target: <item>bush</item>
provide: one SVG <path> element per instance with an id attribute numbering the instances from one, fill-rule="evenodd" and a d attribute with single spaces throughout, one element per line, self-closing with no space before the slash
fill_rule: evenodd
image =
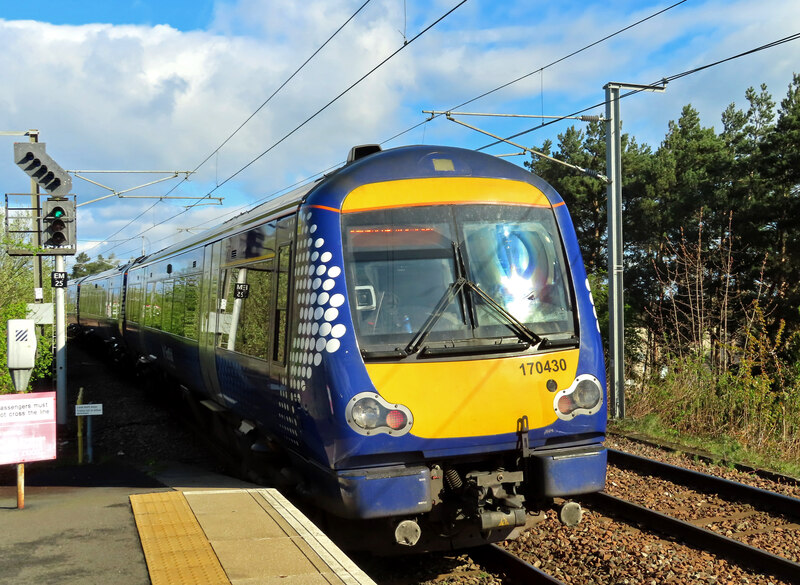
<path id="1" fill-rule="evenodd" d="M 745 449 L 765 453 L 782 453 L 784 457 L 800 459 L 800 366 L 792 358 L 796 335 L 784 340 L 782 324 L 773 334 L 768 331 L 761 313 L 756 306 L 750 329 L 744 333 L 742 348 L 727 348 L 737 353 L 735 363 L 728 371 L 717 374 L 709 364 L 707 357 L 695 351 L 689 356 L 666 356 L 657 371 L 639 387 L 630 389 L 627 399 L 627 412 L 634 418 L 657 417 L 662 424 L 680 433 L 725 440 Z"/>

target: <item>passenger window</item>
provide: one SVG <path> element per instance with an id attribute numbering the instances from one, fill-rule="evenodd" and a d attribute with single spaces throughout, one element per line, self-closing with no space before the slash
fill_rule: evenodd
<path id="1" fill-rule="evenodd" d="M 221 290 L 219 308 L 217 346 L 262 359 L 267 359 L 269 347 L 270 319 L 274 281 L 273 261 L 266 261 L 235 268 L 223 269 L 220 275 Z"/>
<path id="2" fill-rule="evenodd" d="M 170 333 L 178 335 L 184 335 L 184 314 L 185 308 L 184 304 L 185 288 L 185 279 L 179 278 L 174 281 L 172 299 L 172 315 Z"/>
<path id="3" fill-rule="evenodd" d="M 163 293 L 161 299 L 162 321 L 162 327 L 164 331 L 171 332 L 172 328 L 171 324 L 172 318 L 173 294 L 173 281 L 170 280 L 163 283 Z"/>
<path id="4" fill-rule="evenodd" d="M 137 284 L 133 284 L 128 286 L 127 298 L 126 319 L 132 322 L 141 323 L 140 309 L 141 305 L 141 285 Z"/>
<path id="5" fill-rule="evenodd" d="M 185 280 L 184 303 L 184 335 L 191 339 L 198 339 L 198 290 L 199 284 L 197 276 L 188 276 Z"/>
<path id="6" fill-rule="evenodd" d="M 155 327 L 156 322 L 160 323 L 160 306 L 158 305 L 157 292 L 157 283 L 154 282 L 149 284 L 146 296 L 144 310 L 145 308 L 144 322 L 146 326 Z"/>

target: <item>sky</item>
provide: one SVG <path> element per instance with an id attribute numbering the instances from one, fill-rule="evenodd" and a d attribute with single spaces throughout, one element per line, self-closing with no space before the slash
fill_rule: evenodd
<path id="1" fill-rule="evenodd" d="M 646 84 L 741 53 L 800 31 L 800 3 L 795 0 L 685 0 L 603 0 L 547 2 L 523 0 L 343 0 L 39 0 L 31 2 L 0 0 L 0 132 L 38 130 L 50 156 L 68 171 L 194 171 L 126 194 L 187 199 L 119 198 L 114 194 L 173 174 L 73 172 L 73 192 L 77 195 L 79 251 L 126 259 L 157 250 L 216 224 L 278 193 L 342 164 L 353 144 L 379 143 L 388 148 L 410 144 L 438 144 L 481 149 L 493 140 L 441 117 L 430 120 L 424 110 L 563 116 L 603 102 L 606 82 Z M 777 104 L 785 96 L 793 73 L 800 73 L 800 41 L 792 41 L 671 82 L 664 93 L 641 93 L 621 101 L 624 130 L 655 150 L 687 103 L 699 110 L 703 126 L 720 129 L 720 114 L 731 103 L 746 111 L 745 90 L 765 83 Z M 13 162 L 13 143 L 28 137 L 0 136 L 0 180 L 6 194 L 28 191 L 29 180 Z M 538 118 L 460 117 L 465 122 L 503 137 L 540 125 Z M 553 123 L 515 140 L 534 149 L 579 121 Z M 222 198 L 222 205 L 193 205 L 203 196 Z M 485 150 L 498 155 L 517 151 L 501 143 Z M 475 99 L 520 77 L 525 79 Z M 521 166 L 525 156 L 508 158 Z M 586 113 L 604 114 L 602 105 Z"/>

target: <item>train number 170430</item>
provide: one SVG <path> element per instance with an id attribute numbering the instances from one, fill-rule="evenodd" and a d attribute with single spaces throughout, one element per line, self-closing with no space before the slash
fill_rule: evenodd
<path id="1" fill-rule="evenodd" d="M 528 362 L 520 364 L 519 367 L 522 371 L 523 375 L 533 375 L 534 371 L 538 374 L 542 374 L 546 372 L 553 373 L 567 370 L 567 365 L 566 360 L 562 358 L 563 359 L 555 359 L 532 362 Z"/>

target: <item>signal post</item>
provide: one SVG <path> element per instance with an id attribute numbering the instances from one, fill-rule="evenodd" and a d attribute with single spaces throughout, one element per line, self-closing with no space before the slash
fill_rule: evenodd
<path id="1" fill-rule="evenodd" d="M 75 195 L 71 194 L 72 182 L 70 175 L 47 154 L 45 143 L 38 142 L 14 143 L 14 161 L 31 179 L 34 186 L 35 202 L 36 226 L 32 239 L 36 251 L 13 250 L 13 255 L 29 255 L 34 256 L 51 255 L 55 257 L 55 270 L 51 276 L 54 290 L 55 309 L 56 363 L 56 402 L 57 424 L 67 423 L 66 396 L 66 339 L 65 298 L 66 276 L 64 255 L 75 255 L 77 247 L 76 212 Z M 50 196 L 39 205 L 39 189 L 46 191 Z"/>

